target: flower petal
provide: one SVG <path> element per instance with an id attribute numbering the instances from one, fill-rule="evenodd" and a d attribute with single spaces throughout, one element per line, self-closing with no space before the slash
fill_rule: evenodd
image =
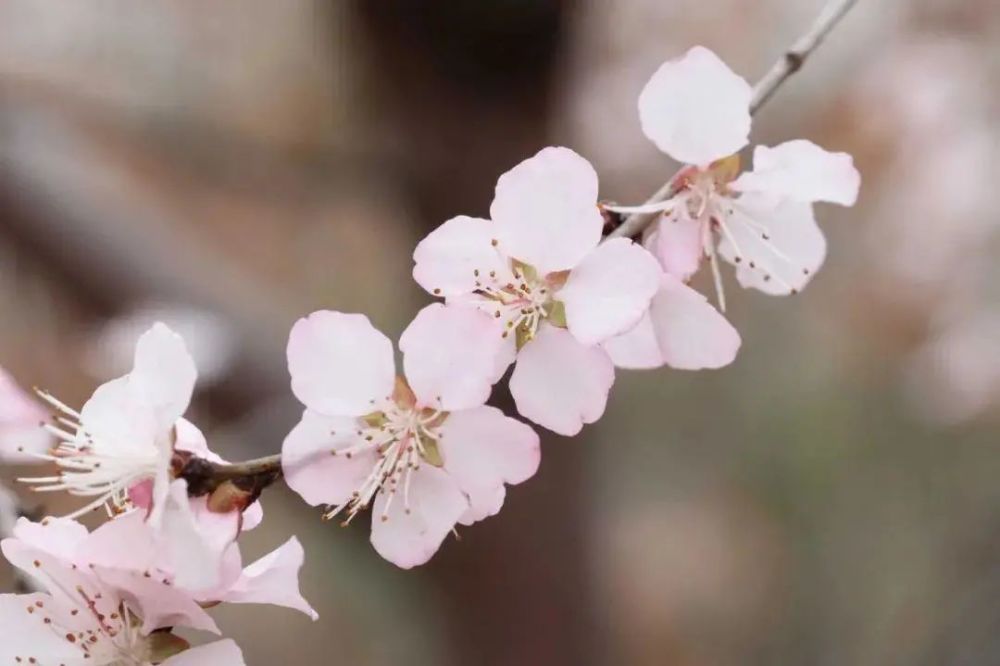
<path id="1" fill-rule="evenodd" d="M 570 436 L 578 433 L 584 424 L 593 423 L 603 415 L 610 389 L 614 381 L 614 367 L 610 358 L 601 347 L 583 345 L 568 331 L 543 324 L 534 339 L 521 350 L 509 383 L 509 387 L 520 414 L 534 422 L 562 435 Z"/>
<path id="2" fill-rule="evenodd" d="M 124 457 L 155 456 L 159 453 L 156 442 L 159 431 L 158 419 L 148 405 L 140 401 L 129 385 L 129 377 L 125 376 L 108 382 L 98 387 L 91 398 L 83 406 L 80 413 L 81 428 L 77 436 L 77 442 L 80 447 L 91 446 L 102 453 Z"/>
<path id="3" fill-rule="evenodd" d="M 856 202 L 860 185 L 860 176 L 849 154 L 841 152 L 829 152 L 808 140 L 793 140 L 774 147 L 756 146 L 754 150 L 754 170 L 741 175 L 730 185 L 735 191 L 754 192 L 780 199 L 787 198 L 797 202 L 809 203 L 822 201 L 852 207 Z"/>
<path id="4" fill-rule="evenodd" d="M 508 261 L 493 244 L 497 231 L 496 226 L 488 220 L 463 216 L 458 216 L 447 221 L 429 234 L 416 247 L 413 257 L 415 263 L 413 274 L 415 281 L 429 293 L 446 297 L 471 293 L 476 289 L 481 278 L 488 277 L 492 271 L 503 284 L 511 279 Z"/>
<path id="5" fill-rule="evenodd" d="M 467 525 L 470 517 L 478 520 L 494 514 L 499 510 L 503 498 L 497 505 L 497 489 L 507 484 L 521 483 L 535 474 L 540 462 L 539 437 L 531 427 L 505 415 L 496 407 L 484 406 L 451 413 L 440 428 L 441 438 L 438 443 L 445 465 L 445 470 L 458 482 L 459 486 L 469 497 L 472 512 L 463 517 Z"/>
<path id="6" fill-rule="evenodd" d="M 409 495 L 409 513 L 400 491 L 394 497 L 387 491 L 380 492 L 375 499 L 372 514 L 371 544 L 382 557 L 402 568 L 410 568 L 427 562 L 438 549 L 459 518 L 469 506 L 468 500 L 459 488 L 455 480 L 439 468 L 424 463 L 418 469 L 411 472 Z M 386 506 L 390 496 L 393 501 L 386 512 Z"/>
<path id="7" fill-rule="evenodd" d="M 188 498 L 186 481 L 176 480 L 170 484 L 169 495 L 166 501 L 159 532 L 165 558 L 172 566 L 176 587 L 193 591 L 212 588 L 218 584 L 221 575 L 223 557 L 226 550 L 238 535 L 239 517 L 235 512 L 225 513 L 213 513 L 206 508 L 207 498 Z"/>
<path id="8" fill-rule="evenodd" d="M 136 346 L 133 369 L 128 376 L 130 389 L 153 410 L 160 430 L 173 426 L 174 422 L 184 414 L 191 400 L 197 376 L 195 364 L 182 338 L 162 323 L 156 323 L 139 338 Z"/>
<path id="9" fill-rule="evenodd" d="M 677 278 L 685 281 L 691 278 L 699 269 L 704 255 L 704 244 L 702 223 L 686 214 L 686 206 L 681 206 L 672 213 L 663 217 L 657 226 L 655 232 L 646 244 L 647 249 L 653 251 L 664 271 Z"/>
<path id="10" fill-rule="evenodd" d="M 357 424 L 354 418 L 324 416 L 306 409 L 301 420 L 285 439 L 282 449 L 282 468 L 287 485 L 312 506 L 324 504 L 337 505 L 348 500 L 374 468 L 376 461 L 374 450 L 369 450 L 350 455 L 333 455 L 333 451 L 340 451 L 356 445 L 363 441 L 357 434 Z"/>
<path id="11" fill-rule="evenodd" d="M 513 168 L 499 178 L 490 211 L 501 250 L 506 254 L 536 268 L 541 275 L 572 268 L 600 241 L 603 225 L 603 218 L 597 206 L 598 176 L 588 161 L 568 148 L 548 147 Z"/>
<path id="12" fill-rule="evenodd" d="M 651 321 L 661 352 L 664 363 L 676 369 L 693 370 L 724 367 L 734 360 L 741 343 L 738 332 L 708 301 L 703 295 L 670 276 L 664 276 L 663 285 L 654 299 L 650 309 Z"/>
<path id="13" fill-rule="evenodd" d="M 245 662 L 241 651 L 237 644 L 231 639 L 227 639 L 193 647 L 169 658 L 163 662 L 163 666 L 245 666 Z"/>
<path id="14" fill-rule="evenodd" d="M 568 328 L 575 338 L 584 345 L 593 345 L 626 331 L 637 323 L 648 308 L 650 300 L 658 289 L 661 270 L 655 258 L 640 246 L 627 239 L 617 238 L 603 243 L 572 270 L 566 283 L 556 297 L 564 303 Z"/>
<path id="15" fill-rule="evenodd" d="M 46 594 L 36 593 L 34 594 L 0 594 L 0 627 L 3 627 L 3 639 L 0 643 L 0 663 L 9 664 L 26 664 L 30 663 L 45 664 L 63 664 L 75 666 L 87 663 L 83 651 L 52 630 L 52 626 L 44 621 L 48 615 L 38 612 L 26 612 L 26 609 L 41 606 L 52 606 L 53 598 Z"/>
<path id="16" fill-rule="evenodd" d="M 318 619 L 318 614 L 302 596 L 299 589 L 299 573 L 304 561 L 304 551 L 297 538 L 292 537 L 283 545 L 245 568 L 239 580 L 218 600 L 231 603 L 256 603 L 277 605 L 300 611 L 314 620 Z"/>
<path id="17" fill-rule="evenodd" d="M 731 238 L 723 237 L 717 249 L 724 259 L 737 266 L 736 277 L 743 287 L 751 287 L 772 295 L 787 295 L 801 290 L 808 282 L 822 264 L 826 253 L 826 241 L 814 218 L 811 205 L 787 200 L 777 205 L 757 195 L 746 194 L 731 204 L 732 213 L 725 217 L 725 224 Z"/>
<path id="18" fill-rule="evenodd" d="M 434 303 L 423 308 L 405 330 L 399 339 L 399 347 L 403 354 L 403 364 L 405 376 L 421 407 L 430 407 L 447 411 L 467 409 L 481 405 L 488 399 L 496 376 L 497 359 L 503 345 L 502 328 L 493 317 L 478 309 L 467 305 Z"/>
<path id="19" fill-rule="evenodd" d="M 384 399 L 392 393 L 395 377 L 395 368 L 392 345 L 388 338 L 374 328 L 366 316 L 329 311 L 318 311 L 300 320 L 294 325 L 289 338 L 287 354 L 293 392 L 300 401 L 311 409 L 329 415 L 359 416 L 372 411 L 372 401 Z"/>
<path id="20" fill-rule="evenodd" d="M 664 152 L 681 163 L 703 166 L 737 152 L 747 144 L 751 123 L 749 106 L 753 91 L 748 83 L 729 69 L 713 52 L 697 45 L 681 57 L 664 63 L 653 75 L 639 96 L 638 107 L 643 133 Z"/>
<path id="21" fill-rule="evenodd" d="M 649 369 L 661 367 L 664 363 L 663 357 L 648 310 L 636 325 L 628 331 L 604 342 L 602 346 L 608 354 L 616 367 L 627 369 Z"/>

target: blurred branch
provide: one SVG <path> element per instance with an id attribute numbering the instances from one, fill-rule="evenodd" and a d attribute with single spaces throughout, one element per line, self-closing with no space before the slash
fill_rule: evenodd
<path id="1" fill-rule="evenodd" d="M 783 54 L 754 86 L 749 112 L 754 115 L 773 95 L 784 82 L 803 67 L 806 61 L 855 4 L 858 0 L 829 0 L 809 27 Z M 658 213 L 637 213 L 628 216 L 622 224 L 608 234 L 608 238 L 626 237 L 633 238 L 639 234 L 656 219 Z M 677 193 L 675 181 L 679 171 L 646 201 L 646 205 L 661 202 L 671 198 Z"/>

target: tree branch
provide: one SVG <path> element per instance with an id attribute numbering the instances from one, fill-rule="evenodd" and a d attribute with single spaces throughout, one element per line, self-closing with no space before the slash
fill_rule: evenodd
<path id="1" fill-rule="evenodd" d="M 772 66 L 764 76 L 754 86 L 749 112 L 754 115 L 772 96 L 785 81 L 802 68 L 806 61 L 855 4 L 858 0 L 830 0 L 822 9 L 810 26 Z M 627 217 L 622 224 L 608 234 L 607 239 L 621 237 L 633 238 L 637 236 L 657 218 L 657 213 L 636 213 Z M 675 185 L 676 173 L 647 200 L 646 204 L 658 203 L 667 200 L 677 193 Z"/>
<path id="2" fill-rule="evenodd" d="M 263 489 L 282 477 L 281 454 L 269 456 L 234 464 L 215 463 L 195 457 L 184 460 L 176 475 L 187 480 L 192 495 L 209 494 L 228 484 L 246 492 L 255 500 Z M 754 86 L 750 109 L 751 115 L 759 110 L 785 81 L 801 68 L 808 58 L 858 0 L 830 0 L 811 25 Z M 606 238 L 634 237 L 643 231 L 655 218 L 657 214 L 632 214 Z M 676 193 L 674 183 L 675 178 L 670 178 L 646 203 L 655 203 L 666 200 Z"/>

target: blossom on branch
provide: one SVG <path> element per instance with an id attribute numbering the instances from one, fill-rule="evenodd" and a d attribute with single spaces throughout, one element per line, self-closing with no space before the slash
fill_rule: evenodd
<path id="1" fill-rule="evenodd" d="M 328 505 L 327 519 L 340 515 L 345 525 L 367 506 L 372 505 L 372 544 L 383 557 L 404 569 L 427 562 L 457 523 L 468 525 L 498 512 L 504 501 L 506 484 L 522 483 L 536 472 L 540 457 L 538 437 L 530 427 L 506 416 L 499 410 L 485 405 L 496 376 L 496 360 L 501 343 L 491 316 L 468 306 L 433 304 L 421 310 L 399 339 L 405 377 L 397 377 L 391 342 L 362 315 L 320 310 L 298 321 L 291 331 L 287 353 L 293 392 L 306 407 L 302 419 L 283 442 L 282 463 L 287 484 L 312 505 Z"/>
<path id="2" fill-rule="evenodd" d="M 78 549 L 88 539 L 87 530 L 73 520 L 55 520 L 40 524 L 21 520 L 13 538 L 4 539 L 0 545 L 5 557 L 28 576 L 37 581 L 43 592 L 22 595 L 0 594 L 0 626 L 4 626 L 4 639 L 0 643 L 0 661 L 13 664 L 63 664 L 67 666 L 109 666 L 123 663 L 141 665 L 157 663 L 179 666 L 202 664 L 240 666 L 244 663 L 239 648 L 229 639 L 193 648 L 170 630 L 178 626 L 218 633 L 216 625 L 194 599 L 183 591 L 139 572 L 94 565 L 77 564 L 74 560 Z"/>
<path id="3" fill-rule="evenodd" d="M 718 263 L 721 258 L 735 266 L 738 282 L 776 296 L 795 293 L 803 288 L 825 259 L 826 241 L 813 216 L 812 203 L 827 202 L 851 207 L 856 200 L 861 179 L 849 154 L 828 152 L 806 140 L 795 140 L 773 147 L 759 146 L 754 149 L 754 170 L 740 174 L 739 151 L 749 144 L 751 85 L 730 70 L 712 51 L 696 46 L 680 58 L 666 62 L 654 74 L 639 96 L 638 107 L 643 131 L 663 152 L 687 165 L 674 179 L 674 195 L 665 201 L 636 207 L 607 206 L 609 210 L 630 213 L 662 213 L 652 247 L 667 272 L 686 282 L 699 268 L 703 258 L 710 261 L 721 310 L 726 309 Z"/>
<path id="4" fill-rule="evenodd" d="M 491 220 L 460 216 L 447 221 L 421 241 L 414 253 L 414 279 L 427 291 L 452 303 L 471 303 L 494 318 L 503 346 L 498 360 L 497 377 L 516 359 L 509 386 L 520 414 L 562 435 L 573 435 L 602 416 L 614 378 L 614 364 L 600 344 L 632 328 L 642 318 L 659 286 L 661 271 L 652 255 L 626 238 L 600 243 L 604 221 L 597 204 L 598 178 L 588 161 L 567 148 L 549 147 L 500 176 L 490 211 Z"/>

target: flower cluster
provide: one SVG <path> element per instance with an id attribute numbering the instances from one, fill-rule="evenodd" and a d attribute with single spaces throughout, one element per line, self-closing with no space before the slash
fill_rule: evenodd
<path id="1" fill-rule="evenodd" d="M 308 504 L 325 506 L 324 516 L 346 525 L 371 508 L 371 543 L 381 556 L 405 569 L 427 562 L 451 532 L 498 513 L 508 488 L 532 478 L 540 465 L 540 437 L 530 425 L 486 404 L 494 387 L 509 371 L 509 390 L 522 419 L 567 437 L 603 416 L 617 368 L 715 369 L 733 362 L 742 341 L 720 310 L 726 310 L 719 260 L 734 264 L 738 283 L 775 295 L 800 291 L 824 261 L 825 241 L 813 218 L 813 202 L 855 203 L 860 180 L 850 157 L 801 140 L 754 150 L 754 170 L 741 173 L 738 152 L 746 146 L 750 129 L 750 86 L 700 46 L 657 70 L 638 99 L 643 132 L 664 152 L 686 165 L 674 179 L 668 200 L 633 208 L 600 203 L 596 170 L 582 157 L 566 147 L 547 147 L 499 177 L 488 218 L 454 216 L 423 239 L 414 250 L 413 279 L 431 295 L 443 299 L 421 309 L 397 341 L 403 363 L 397 368 L 393 343 L 362 314 L 321 310 L 299 320 L 291 330 L 286 351 L 292 391 L 304 406 L 302 418 L 283 441 L 280 473 Z M 244 569 L 236 537 L 263 519 L 255 491 L 218 496 L 226 484 L 190 484 L 190 462 L 226 467 L 186 417 L 198 373 L 182 339 L 161 323 L 139 338 L 131 373 L 100 386 L 79 412 L 42 391 L 56 417 L 39 431 L 37 405 L 17 393 L 6 375 L 0 377 L 0 444 L 10 453 L 56 466 L 56 474 L 21 479 L 40 492 L 65 491 L 86 500 L 67 518 L 16 522 L 3 554 L 41 586 L 39 594 L 0 596 L 4 632 L 0 654 L 7 663 L 243 663 L 238 648 L 227 640 L 192 649 L 170 630 L 177 626 L 216 631 L 202 606 L 222 602 L 279 604 L 316 617 L 298 591 L 297 574 L 304 556 L 296 539 Z M 606 211 L 656 213 L 657 221 L 637 244 L 628 238 L 602 239 Z M 687 283 L 705 260 L 712 267 L 719 309 Z M 103 506 L 111 520 L 91 533 L 72 519 Z M 38 447 L 38 437 L 53 437 L 55 445 Z"/>

